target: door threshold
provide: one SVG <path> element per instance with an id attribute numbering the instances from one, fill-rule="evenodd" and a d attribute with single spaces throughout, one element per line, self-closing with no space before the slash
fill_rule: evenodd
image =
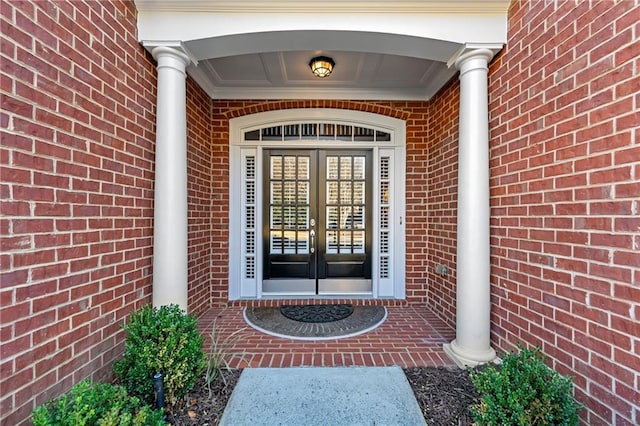
<path id="1" fill-rule="evenodd" d="M 310 299 L 335 300 L 348 298 L 351 299 L 373 299 L 373 296 L 371 292 L 366 293 L 342 293 L 320 294 L 307 294 L 275 293 L 262 293 L 262 299 L 280 299 L 284 300 L 295 299 Z"/>

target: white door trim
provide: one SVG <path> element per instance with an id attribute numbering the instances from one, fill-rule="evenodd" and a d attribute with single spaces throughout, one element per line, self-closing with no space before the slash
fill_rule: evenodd
<path id="1" fill-rule="evenodd" d="M 229 199 L 229 300 L 260 299 L 268 296 L 262 294 L 262 184 L 262 150 L 268 148 L 345 148 L 372 149 L 374 156 L 374 235 L 372 261 L 372 293 L 363 297 L 405 299 L 405 160 L 406 124 L 403 120 L 366 112 L 336 109 L 288 109 L 252 114 L 230 120 Z M 302 138 L 295 140 L 245 140 L 244 134 L 260 128 L 301 123 L 327 123 L 368 128 L 392 135 L 388 140 L 374 141 L 312 139 Z M 389 228 L 382 239 L 380 219 L 388 215 Z M 382 202 L 381 185 L 386 185 L 386 193 L 391 195 Z M 300 297 L 299 295 L 278 295 L 279 298 Z M 385 164 L 382 170 L 379 164 Z M 344 294 L 336 297 L 345 298 Z"/>

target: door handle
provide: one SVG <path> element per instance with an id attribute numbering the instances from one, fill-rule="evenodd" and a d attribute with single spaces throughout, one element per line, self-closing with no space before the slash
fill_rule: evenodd
<path id="1" fill-rule="evenodd" d="M 311 240 L 310 245 L 310 252 L 313 254 L 315 251 L 315 230 L 311 229 L 313 230 L 310 230 L 310 236 Z"/>

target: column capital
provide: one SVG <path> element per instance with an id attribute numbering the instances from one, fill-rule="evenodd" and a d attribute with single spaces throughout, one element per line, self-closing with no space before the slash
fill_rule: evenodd
<path id="1" fill-rule="evenodd" d="M 186 67 L 192 62 L 188 54 L 178 48 L 166 46 L 156 46 L 151 49 L 151 54 L 158 63 L 157 68 L 166 67 L 172 68 L 180 72 L 185 73 Z"/>
<path id="2" fill-rule="evenodd" d="M 460 71 L 461 75 L 474 69 L 487 69 L 489 61 L 493 58 L 494 54 L 490 49 L 474 49 L 460 54 L 455 60 L 455 67 Z"/>

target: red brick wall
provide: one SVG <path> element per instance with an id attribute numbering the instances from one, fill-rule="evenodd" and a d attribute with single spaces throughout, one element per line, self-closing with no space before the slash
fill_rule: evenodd
<path id="1" fill-rule="evenodd" d="M 426 210 L 428 220 L 425 232 L 428 237 L 428 245 L 421 257 L 428 259 L 423 268 L 427 273 L 428 305 L 437 315 L 451 327 L 455 327 L 456 317 L 456 280 L 457 202 L 458 144 L 459 82 L 455 78 L 432 99 L 429 105 L 427 147 L 427 171 L 425 176 L 428 195 Z M 446 275 L 435 274 L 435 265 L 444 265 L 449 269 Z"/>
<path id="2" fill-rule="evenodd" d="M 226 174 L 229 168 L 213 162 L 212 157 L 211 135 L 213 127 L 211 117 L 212 100 L 190 77 L 187 81 L 187 144 L 188 186 L 188 307 L 190 314 L 200 315 L 211 306 L 212 278 L 211 258 L 219 251 L 213 251 L 212 218 L 212 209 L 216 204 L 216 195 L 213 191 L 215 180 L 222 171 Z"/>
<path id="3" fill-rule="evenodd" d="M 589 407 L 582 413 L 587 424 L 638 424 L 640 417 L 638 391 L 640 384 L 640 222 L 639 211 L 640 179 L 640 8 L 637 1 L 603 2 L 514 2 L 509 13 L 509 44 L 490 68 L 491 168 L 492 339 L 497 348 L 510 349 L 517 340 L 541 347 L 555 369 L 575 376 L 576 396 Z"/>
<path id="4" fill-rule="evenodd" d="M 427 145 L 426 140 L 428 121 L 428 104 L 424 102 L 368 102 L 346 101 L 213 101 L 213 112 L 214 133 L 213 140 L 214 188 L 213 225 L 214 245 L 212 262 L 213 274 L 213 300 L 224 304 L 228 299 L 228 202 L 228 140 L 229 136 L 228 119 L 258 112 L 282 109 L 301 108 L 333 108 L 364 111 L 400 118 L 407 121 L 407 215 L 406 219 L 407 239 L 407 277 L 406 281 L 407 299 L 409 303 L 426 303 L 428 295 L 426 286 L 428 263 L 426 256 L 428 243 L 427 204 L 428 185 L 425 176 L 427 168 Z"/>
<path id="5" fill-rule="evenodd" d="M 151 287 L 156 78 L 155 63 L 136 40 L 136 11 L 132 2 L 25 2 L 2 3 L 2 110 L 1 185 L 2 205 L 0 227 L 2 239 L 0 303 L 2 307 L 0 424 L 18 424 L 29 416 L 34 406 L 58 395 L 83 378 L 103 379 L 111 375 L 111 362 L 121 354 L 123 337 L 120 326 L 125 316 L 150 300 Z M 210 97 L 188 79 L 189 257 L 189 311 L 198 314 L 210 307 L 211 207 Z"/>
<path id="6" fill-rule="evenodd" d="M 152 242 L 155 81 L 154 65 L 136 41 L 136 12 L 132 2 L 18 2 L 2 2 L 1 15 L 1 70 L 2 112 L 0 116 L 2 144 L 0 151 L 2 213 L 0 232 L 2 239 L 0 304 L 2 308 L 0 379 L 0 424 L 17 425 L 29 417 L 33 407 L 57 395 L 85 377 L 100 379 L 110 376 L 110 363 L 120 354 L 123 335 L 119 327 L 126 314 L 150 300 Z"/>
<path id="7" fill-rule="evenodd" d="M 224 304 L 228 303 L 228 267 L 229 211 L 229 138 L 228 119 L 220 112 L 226 110 L 227 101 L 214 101 L 211 110 L 212 133 L 210 145 L 212 170 L 212 207 L 210 212 L 212 237 L 212 255 L 210 259 L 211 271 L 211 304 Z"/>

